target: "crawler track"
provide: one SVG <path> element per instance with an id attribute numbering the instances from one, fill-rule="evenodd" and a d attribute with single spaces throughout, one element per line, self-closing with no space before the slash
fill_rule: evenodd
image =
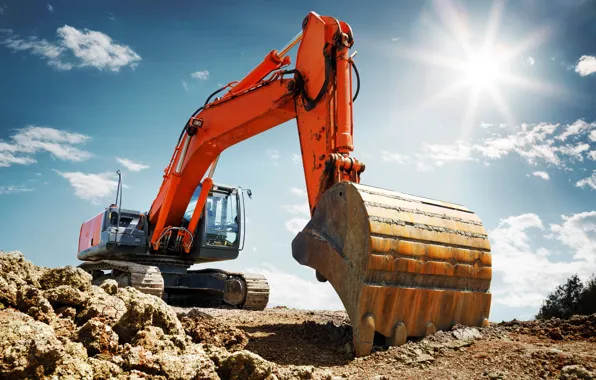
<path id="1" fill-rule="evenodd" d="M 242 307 L 243 309 L 252 310 L 263 310 L 267 305 L 269 298 L 269 286 L 264 276 L 257 274 L 241 274 L 246 283 L 247 292 L 246 299 Z"/>
<path id="2" fill-rule="evenodd" d="M 100 270 L 112 270 L 112 274 L 106 275 L 94 276 L 93 281 L 94 284 L 99 284 L 107 279 L 113 279 L 117 281 L 119 286 L 131 286 L 144 293 L 151 294 L 161 298 L 164 290 L 164 282 L 159 268 L 155 266 L 143 265 L 129 262 L 110 260 L 106 260 L 96 263 L 86 262 L 79 265 L 79 267 L 89 272 L 93 275 L 93 271 Z"/>
<path id="3" fill-rule="evenodd" d="M 112 260 L 104 260 L 97 262 L 84 262 L 78 266 L 93 275 L 92 283 L 98 285 L 108 279 L 114 279 L 121 287 L 131 286 L 144 293 L 154 295 L 163 299 L 164 291 L 164 280 L 158 266 L 154 265 L 140 264 L 122 261 Z M 254 310 L 259 311 L 265 309 L 268 303 L 270 290 L 267 280 L 263 275 L 257 274 L 229 272 L 217 270 L 215 271 L 234 277 L 238 277 L 242 279 L 245 285 L 246 293 L 244 301 L 239 307 L 246 310 Z M 223 302 L 218 308 L 229 308 L 232 306 Z M 112 272 L 108 274 L 98 273 L 98 271 L 111 270 Z"/>

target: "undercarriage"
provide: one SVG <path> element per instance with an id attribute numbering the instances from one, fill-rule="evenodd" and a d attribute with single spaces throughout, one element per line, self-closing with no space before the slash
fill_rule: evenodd
<path id="1" fill-rule="evenodd" d="M 269 297 L 269 286 L 265 277 L 258 274 L 240 273 L 214 269 L 189 270 L 189 267 L 181 264 L 177 265 L 171 262 L 151 262 L 135 263 L 127 261 L 107 260 L 103 260 L 95 262 L 84 262 L 78 266 L 93 276 L 92 284 L 98 285 L 109 279 L 115 280 L 120 287 L 132 286 L 142 292 L 162 298 L 165 302 L 172 306 L 195 307 L 224 308 L 239 308 L 251 310 L 262 310 L 266 307 Z"/>

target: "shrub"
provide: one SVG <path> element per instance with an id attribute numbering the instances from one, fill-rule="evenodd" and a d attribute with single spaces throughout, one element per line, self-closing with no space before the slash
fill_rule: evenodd
<path id="1" fill-rule="evenodd" d="M 584 285 L 576 274 L 567 279 L 566 283 L 557 287 L 554 292 L 548 295 L 538 313 L 535 319 L 564 318 L 568 318 L 574 315 L 588 315 L 596 312 L 596 277 L 590 278 Z"/>

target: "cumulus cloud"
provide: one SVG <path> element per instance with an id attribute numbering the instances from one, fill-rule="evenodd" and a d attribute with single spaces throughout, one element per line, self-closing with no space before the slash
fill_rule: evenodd
<path id="1" fill-rule="evenodd" d="M 25 186 L 0 186 L 0 195 L 11 194 L 26 192 L 30 192 L 34 190 L 34 189 L 23 187 Z"/>
<path id="2" fill-rule="evenodd" d="M 545 180 L 549 180 L 549 174 L 543 171 L 536 171 L 532 173 L 533 175 L 541 178 Z"/>
<path id="3" fill-rule="evenodd" d="M 36 153 L 43 152 L 50 153 L 56 159 L 79 162 L 89 159 L 92 155 L 88 152 L 73 146 L 86 143 L 91 137 L 85 135 L 47 127 L 30 125 L 20 129 L 7 141 L 0 140 L 0 167 L 8 167 L 14 164 L 26 165 L 36 163 L 34 156 Z"/>
<path id="4" fill-rule="evenodd" d="M 247 269 L 248 272 L 263 274 L 267 279 L 270 286 L 270 295 L 268 307 L 281 306 L 292 308 L 314 310 L 343 310 L 344 308 L 339 297 L 332 287 L 329 282 L 321 283 L 316 280 L 306 280 L 298 276 L 283 271 L 268 263 L 263 263 L 261 267 Z"/>
<path id="5" fill-rule="evenodd" d="M 126 167 L 129 171 L 138 172 L 145 169 L 149 168 L 149 166 L 144 164 L 135 162 L 131 160 L 124 158 L 119 158 L 119 157 L 115 159 L 122 165 Z"/>
<path id="6" fill-rule="evenodd" d="M 104 201 L 111 197 L 115 197 L 118 182 L 118 178 L 116 174 L 111 172 L 99 173 L 65 172 L 53 170 L 68 181 L 74 190 L 74 195 L 84 200 L 90 201 L 93 204 L 98 204 L 102 201 Z M 122 186 L 126 188 L 128 186 L 124 185 Z"/>
<path id="7" fill-rule="evenodd" d="M 208 79 L 209 75 L 209 71 L 205 70 L 201 71 L 197 71 L 191 74 L 191 77 L 197 79 L 201 80 L 205 80 Z"/>
<path id="8" fill-rule="evenodd" d="M 596 57 L 592 56 L 585 55 L 581 56 L 578 62 L 575 67 L 575 71 L 581 76 L 586 76 L 595 72 L 596 72 Z"/>
<path id="9" fill-rule="evenodd" d="M 573 274 L 577 274 L 584 278 L 592 274 L 596 269 L 596 210 L 568 216 L 562 216 L 563 223 L 545 226 L 539 216 L 531 213 L 508 217 L 500 221 L 499 225 L 488 233 L 491 243 L 495 280 L 500 280 L 501 284 L 493 286 L 492 292 L 495 302 L 512 307 L 526 307 L 539 308 L 547 294 Z M 538 244 L 535 234 L 541 235 L 545 238 L 557 241 L 562 244 L 566 253 L 563 258 L 555 256 L 554 252 L 548 250 Z"/>
<path id="10" fill-rule="evenodd" d="M 576 183 L 576 187 L 584 188 L 585 187 L 593 189 L 591 190 L 596 190 L 596 170 L 594 170 L 591 176 L 580 180 Z"/>
<path id="11" fill-rule="evenodd" d="M 128 66 L 134 69 L 142 58 L 128 46 L 115 43 L 112 38 L 103 33 L 87 29 L 80 30 L 68 25 L 65 25 L 56 29 L 57 40 L 52 42 L 33 36 L 22 38 L 9 29 L 2 30 L 0 36 L 0 45 L 15 51 L 27 51 L 45 60 L 49 66 L 62 71 L 85 67 L 93 67 L 101 71 L 106 70 L 117 72 L 123 67 Z"/>

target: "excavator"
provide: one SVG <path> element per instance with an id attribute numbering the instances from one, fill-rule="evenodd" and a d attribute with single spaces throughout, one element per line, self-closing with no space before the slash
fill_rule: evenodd
<path id="1" fill-rule="evenodd" d="M 483 223 L 475 213 L 460 205 L 384 189 L 359 183 L 366 164 L 351 155 L 354 150 L 353 109 L 360 90 L 360 76 L 352 52 L 354 35 L 348 23 L 310 11 L 303 20 L 301 31 L 282 50 L 272 50 L 247 76 L 217 89 L 191 116 L 182 129 L 170 161 L 165 169 L 161 186 L 148 212 L 122 208 L 122 182 L 120 176 L 115 203 L 81 225 L 77 257 L 96 285 L 108 278 L 161 298 L 171 305 L 239 308 L 262 311 L 269 301 L 269 284 L 263 275 L 211 269 L 188 269 L 193 265 L 236 259 L 243 247 L 245 226 L 244 193 L 251 197 L 251 190 L 215 183 L 213 177 L 220 154 L 226 149 L 291 120 L 296 121 L 311 219 L 291 242 L 292 256 L 299 264 L 312 268 L 318 282 L 329 282 L 340 298 L 351 321 L 355 356 L 367 356 L 378 342 L 391 346 L 401 345 L 411 338 L 420 338 L 459 324 L 466 326 L 487 326 L 491 301 L 490 285 L 492 274 L 490 245 Z M 293 69 L 288 54 L 297 45 L 296 62 Z"/>

